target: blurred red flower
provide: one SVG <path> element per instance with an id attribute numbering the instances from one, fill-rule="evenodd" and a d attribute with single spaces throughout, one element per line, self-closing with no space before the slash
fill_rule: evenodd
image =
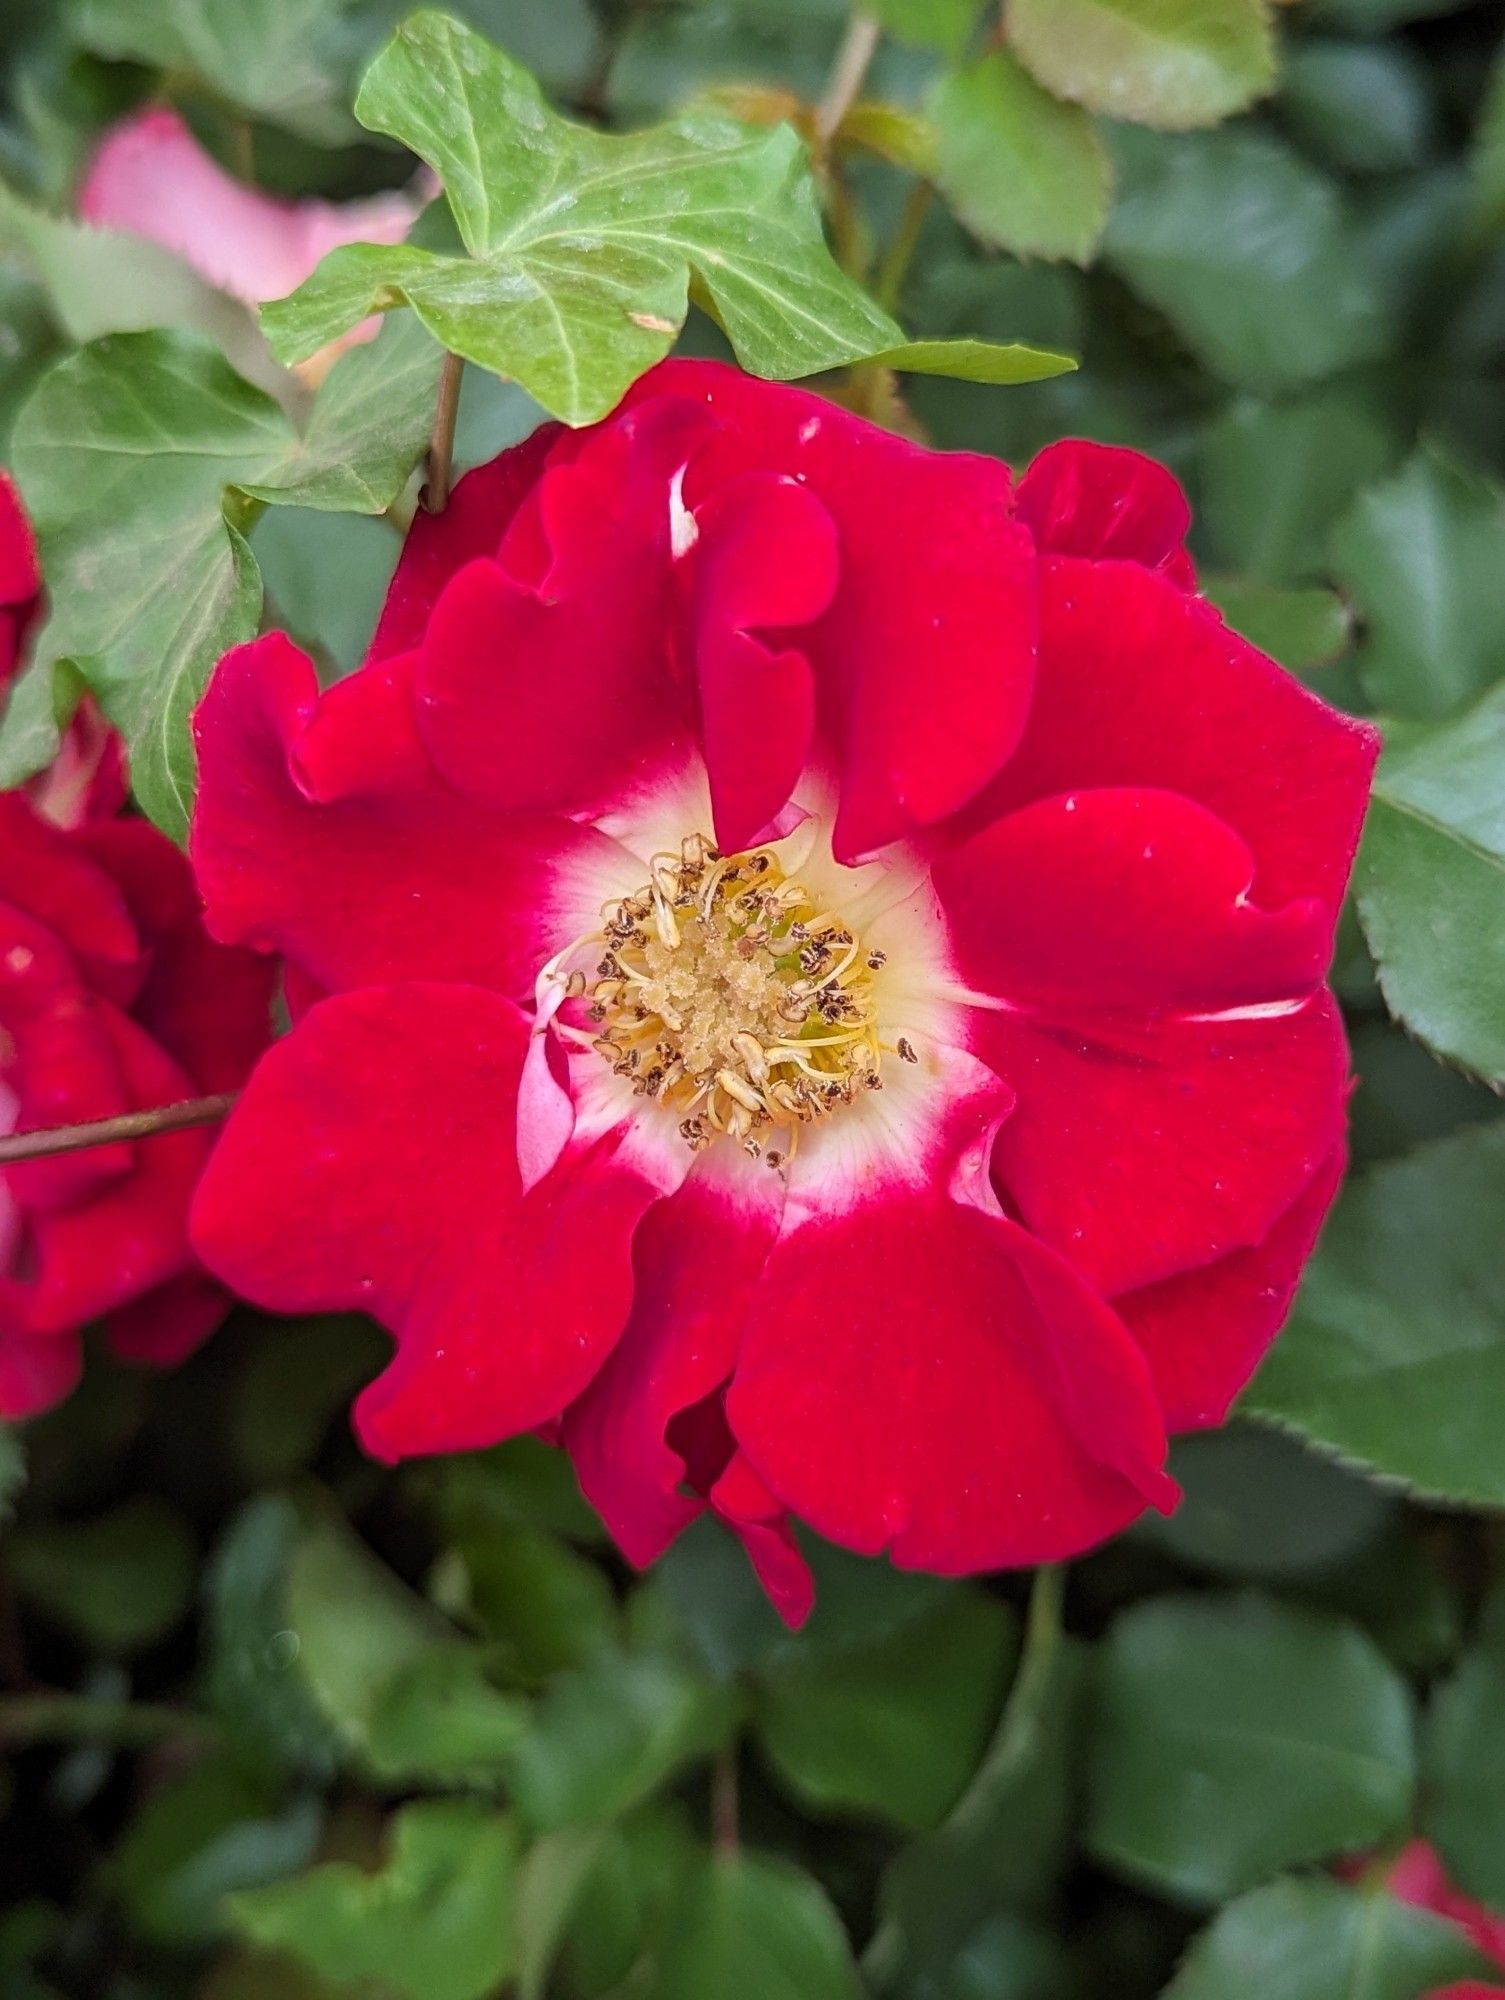
<path id="1" fill-rule="evenodd" d="M 70 731 L 57 764 L 22 791 L 0 793 L 0 1132 L 39 1129 L 116 1115 L 238 1085 L 269 1038 L 272 970 L 265 960 L 206 938 L 189 866 L 172 844 L 144 822 L 119 818 L 124 772 L 117 739 L 90 704 Z M 78 1380 L 83 1324 L 101 1317 L 115 1349 L 127 1358 L 166 1366 L 184 1357 L 222 1316 L 228 1301 L 187 1248 L 186 1204 L 211 1140 L 205 1131 L 187 1131 L 0 1168 L 0 1418 L 25 1417 L 62 1399 Z M 8 664 L 16 665 L 41 585 L 29 529 L 11 487 L 0 474 L 0 641 L 15 640 Z"/>
<path id="2" fill-rule="evenodd" d="M 788 1520 L 905 1566 L 954 1573 L 1068 1557 L 1173 1497 L 1164 1434 L 1220 1421 L 1275 1333 L 1342 1170 L 1347 1054 L 1323 980 L 1377 745 L 1373 731 L 1329 709 L 1241 639 L 1194 593 L 1184 496 L 1166 470 L 1128 451 L 1060 444 L 1015 483 L 996 460 L 924 450 L 814 397 L 712 364 L 672 362 L 642 380 L 608 422 L 576 434 L 550 427 L 459 484 L 446 514 L 416 520 L 365 667 L 321 696 L 311 663 L 278 634 L 226 656 L 196 717 L 202 779 L 191 849 L 216 937 L 287 953 L 303 1016 L 258 1068 L 199 1191 L 194 1240 L 226 1282 L 278 1310 L 366 1307 L 396 1335 L 396 1358 L 356 1405 L 359 1435 L 377 1457 L 471 1448 L 535 1427 L 559 1437 L 624 1551 L 646 1564 L 707 1504 L 737 1531 L 786 1617 L 808 1609 L 810 1584 Z"/>

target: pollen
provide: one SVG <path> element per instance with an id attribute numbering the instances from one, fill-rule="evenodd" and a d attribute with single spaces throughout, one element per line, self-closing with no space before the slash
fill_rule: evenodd
<path id="1" fill-rule="evenodd" d="M 697 1152 L 725 1137 L 779 1172 L 794 1152 L 800 1130 L 881 1086 L 874 974 L 886 962 L 881 952 L 867 951 L 838 912 L 824 909 L 801 882 L 788 876 L 771 846 L 725 857 L 698 832 L 650 862 L 650 878 L 637 893 L 602 908 L 602 927 L 578 948 L 591 971 L 571 976 L 569 994 L 585 1000 L 595 1049 L 643 1097 L 671 1112 L 684 1143 Z"/>

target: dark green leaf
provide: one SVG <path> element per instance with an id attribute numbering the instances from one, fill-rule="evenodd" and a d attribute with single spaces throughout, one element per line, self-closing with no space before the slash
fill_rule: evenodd
<path id="1" fill-rule="evenodd" d="M 1427 71 L 1402 43 L 1378 45 L 1316 38 L 1295 43 L 1288 53 L 1282 83 L 1281 110 L 1297 137 L 1312 151 L 1343 171 L 1386 174 L 1414 166 L 1424 156 L 1433 132 Z"/>
<path id="2" fill-rule="evenodd" d="M 575 1552 L 556 1536 L 516 1527 L 486 1530 L 462 1539 L 456 1552 L 464 1572 L 463 1596 L 466 1610 L 486 1628 L 498 1657 L 512 1674 L 532 1683 L 614 1647 L 621 1637 L 618 1606 L 608 1578 L 600 1567 Z"/>
<path id="3" fill-rule="evenodd" d="M 476 1801 L 441 1800 L 410 1804 L 392 1819 L 390 1860 L 381 1872 L 371 1876 L 344 1862 L 329 1863 L 291 1881 L 237 1895 L 229 1905 L 234 1924 L 243 1935 L 261 1946 L 285 1950 L 331 1981 L 370 1981 L 408 2000 L 483 2000 L 515 1966 L 515 1926 L 512 1903 L 518 1857 L 516 1836 L 508 1820 Z"/>
<path id="4" fill-rule="evenodd" d="M 158 824 L 181 838 L 194 786 L 187 721 L 212 666 L 229 646 L 254 634 L 261 604 L 260 577 L 241 530 L 254 512 L 242 495 L 323 509 L 380 512 L 402 487 L 426 440 L 440 355 L 411 324 L 341 359 L 317 396 L 301 435 L 272 400 L 234 373 L 220 355 L 193 336 L 163 332 L 109 336 L 62 362 L 43 379 L 17 422 L 13 464 L 37 527 L 53 612 L 37 642 L 38 672 L 57 659 L 73 662 L 127 739 L 136 796 Z M 0 779 L 13 783 L 50 754 L 32 716 L 8 716 L 0 730 Z"/>
<path id="5" fill-rule="evenodd" d="M 936 179 L 960 219 L 983 241 L 1025 256 L 1038 255 L 1087 262 L 1094 253 L 1106 222 L 1111 181 L 1107 155 L 1089 117 L 1074 106 L 1064 105 L 1037 84 L 1003 48 L 943 77 L 928 106 L 936 132 Z"/>
<path id="6" fill-rule="evenodd" d="M 126 1905 L 133 1928 L 156 1942 L 170 1944 L 201 1943 L 218 1935 L 224 1926 L 223 1899 L 232 1892 L 254 1888 L 291 1874 L 308 1864 L 320 1829 L 320 1813 L 313 1799 L 281 1801 L 276 1785 L 226 1758 L 209 1756 L 152 1792 L 115 1850 L 109 1868 L 110 1883 Z"/>
<path id="7" fill-rule="evenodd" d="M 1165 138 L 1123 127 L 1115 138 L 1123 185 L 1105 236 L 1104 256 L 1138 294 L 1161 309 L 1205 367 L 1232 383 L 1269 389 L 1317 380 L 1371 357 L 1384 344 L 1384 320 L 1377 295 L 1359 258 L 1337 192 L 1321 174 L 1272 137 L 1250 130 Z"/>
<path id="8" fill-rule="evenodd" d="M 1477 1641 L 1433 1699 L 1425 1741 L 1426 1831 L 1443 1855 L 1450 1877 L 1468 1894 L 1498 1909 L 1505 1908 L 1505 1590 L 1497 1586 L 1484 1611 Z"/>
<path id="9" fill-rule="evenodd" d="M 655 2000 L 858 2000 L 859 1986 L 848 1943 L 838 1916 L 815 1879 L 779 1858 L 742 1852 L 708 1857 L 690 1877 L 666 1923 L 651 1991 Z"/>
<path id="10" fill-rule="evenodd" d="M 1505 1267 L 1499 1255 L 1499 1219 L 1505 1199 L 1505 1127 L 1492 1123 L 1422 1147 L 1404 1159 L 1377 1167 L 1351 1181 L 1330 1220 L 1292 1318 L 1246 1397 L 1246 1408 L 1290 1426 L 1319 1443 L 1429 1494 L 1455 1500 L 1505 1505 L 1505 1460 L 1500 1451 L 1497 1412 L 1505 1395 Z"/>
<path id="11" fill-rule="evenodd" d="M 76 0 L 71 21 L 80 42 L 102 55 L 193 73 L 235 106 L 324 143 L 340 143 L 355 135 L 343 103 L 343 78 L 337 56 L 340 0 L 213 0 L 213 4 L 196 4 L 196 0 Z"/>
<path id="12" fill-rule="evenodd" d="M 1377 1888 L 1359 1892 L 1316 1878 L 1272 1883 L 1230 1904 L 1194 1943 L 1163 2000 L 1333 2000 L 1410 2000 L 1487 1969 L 1457 1926 L 1392 1899 Z"/>
<path id="13" fill-rule="evenodd" d="M 308 1465 L 338 1412 L 342 1417 L 358 1389 L 376 1373 L 387 1350 L 383 1335 L 372 1323 L 354 1315 L 329 1315 L 316 1318 L 263 1320 L 255 1324 L 234 1413 L 238 1454 L 250 1478 L 271 1485 Z M 262 522 L 289 522 L 303 535 L 309 522 L 346 521 L 344 517 L 307 514 L 301 509 L 271 511 Z M 287 614 L 288 603 L 278 594 L 278 610 Z"/>
<path id="14" fill-rule="evenodd" d="M 92 1644 L 108 1651 L 130 1651 L 157 1641 L 183 1617 L 191 1593 L 195 1560 L 193 1538 L 179 1516 L 161 1500 L 143 1496 L 126 1501 L 107 1512 L 76 1521 L 29 1525 L 14 1530 L 8 1542 L 9 1564 L 20 1591 L 51 1616 L 69 1625 Z"/>
<path id="15" fill-rule="evenodd" d="M 517 2000 L 544 2000 L 549 1975 L 573 1915 L 614 1829 L 598 1825 L 563 1829 L 539 1839 L 526 1853 L 517 1875 Z"/>
<path id="16" fill-rule="evenodd" d="M 736 1714 L 732 1696 L 675 1662 L 661 1657 L 612 1654 L 555 1679 L 539 1706 L 533 1726 L 518 1745 L 510 1763 L 511 1793 L 521 1814 L 540 1830 L 609 1817 L 625 1811 L 690 1759 L 708 1753 L 726 1738 Z"/>
<path id="17" fill-rule="evenodd" d="M 1395 432 L 1373 402 L 1347 387 L 1322 388 L 1279 403 L 1240 399 L 1207 429 L 1201 457 L 1203 488 L 1202 522 L 1214 539 L 1221 563 L 1249 577 L 1282 587 L 1317 581 L 1329 576 L 1328 541 L 1333 523 L 1365 486 L 1386 471 L 1396 455 Z"/>
<path id="18" fill-rule="evenodd" d="M 1435 1053 L 1496 1084 L 1505 1083 L 1505 798 L 1499 778 L 1505 766 L 1505 686 L 1500 686 L 1469 712 L 1446 724 L 1392 729 L 1380 765 L 1355 877 L 1358 911 L 1390 1012 Z"/>
<path id="19" fill-rule="evenodd" d="M 16 1430 L 8 1425 L 0 1424 L 0 1527 L 12 1519 L 17 1498 L 24 1487 L 26 1479 L 26 1461 L 24 1447 Z"/>
<path id="20" fill-rule="evenodd" d="M 1249 1596 L 1157 1600 L 1134 1607 L 1117 1621 L 1103 1649 L 1091 1759 L 1087 1840 L 1101 1859 L 1130 1876 L 1193 1903 L 1219 1901 L 1286 1867 L 1355 1849 L 1382 1839 L 1404 1821 L 1414 1786 L 1413 1720 L 1407 1687 L 1362 1632 L 1342 1621 Z"/>
<path id="21" fill-rule="evenodd" d="M 1060 1624 L 1060 1571 L 1041 1571 L 1035 1579 L 1023 1663 L 990 1746 L 969 1785 L 940 1828 L 905 1847 L 887 1869 L 880 1888 L 878 1928 L 864 1961 L 879 1990 L 921 2000 L 950 2000 L 963 1959 L 1001 1905 L 1042 1903 L 1063 1863 L 1073 1825 L 1082 1734 L 1085 1649 L 1064 1638 Z"/>
<path id="22" fill-rule="evenodd" d="M 1459 468 L 1433 450 L 1420 450 L 1395 477 L 1366 491 L 1340 523 L 1333 538 L 1334 566 L 1364 615 L 1367 634 L 1358 661 L 1361 678 L 1377 708 L 1403 716 L 1434 720 L 1458 712 L 1505 674 L 1505 506 L 1499 489 Z"/>
<path id="23" fill-rule="evenodd" d="M 1323 692 L 1321 671 L 1346 651 L 1351 635 L 1351 619 L 1343 600 L 1333 591 L 1320 587 L 1286 590 L 1238 578 L 1203 577 L 1202 589 L 1234 629 L 1299 677 L 1314 676 L 1312 685 Z"/>
<path id="24" fill-rule="evenodd" d="M 1173 130 L 1216 124 L 1272 89 L 1275 75 L 1275 45 L 1269 0 L 1011 0 L 1007 20 L 1011 44 L 1035 77 L 1054 94 L 1107 116 Z"/>
<path id="25" fill-rule="evenodd" d="M 777 1772 L 794 1791 L 817 1810 L 869 1812 L 915 1830 L 934 1825 L 960 1793 L 984 1746 L 1014 1645 L 1013 1625 L 1003 1606 L 975 1591 L 954 1586 L 883 1640 L 790 1651 L 765 1669 L 756 1705 L 761 1744 Z"/>
<path id="26" fill-rule="evenodd" d="M 757 133 L 707 109 L 647 132 L 616 138 L 564 121 L 547 108 L 532 77 L 483 39 L 444 15 L 422 12 L 408 20 L 366 75 L 356 105 L 361 122 L 406 143 L 440 173 L 469 256 L 446 256 L 414 246 L 353 245 L 334 251 L 298 291 L 264 310 L 263 323 L 279 356 L 300 359 L 370 312 L 407 302 L 444 346 L 517 381 L 545 407 L 575 425 L 604 417 L 633 379 L 668 351 L 684 319 L 693 272 L 746 367 L 766 376 L 797 377 L 898 346 L 900 331 L 834 264 L 825 246 L 805 155 L 789 128 Z"/>
<path id="27" fill-rule="evenodd" d="M 495 1787 L 529 1724 L 527 1703 L 492 1686 L 478 1650 L 445 1645 L 411 1660 L 383 1679 L 370 1717 L 365 1761 L 377 1776 L 390 1782 L 487 1789 Z"/>

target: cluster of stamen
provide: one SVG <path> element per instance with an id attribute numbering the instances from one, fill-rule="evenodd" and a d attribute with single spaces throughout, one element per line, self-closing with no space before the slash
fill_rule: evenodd
<path id="1" fill-rule="evenodd" d="M 867 951 L 838 915 L 821 910 L 803 883 L 786 875 L 772 847 L 724 857 L 702 834 L 686 837 L 679 852 L 654 855 L 649 882 L 636 894 L 602 908 L 602 929 L 585 942 L 595 964 L 569 974 L 569 996 L 587 1001 L 595 1049 L 635 1091 L 677 1115 L 679 1135 L 696 1152 L 725 1135 L 778 1170 L 797 1145 L 799 1129 L 881 1085 L 873 981 L 885 961 L 882 952 Z"/>

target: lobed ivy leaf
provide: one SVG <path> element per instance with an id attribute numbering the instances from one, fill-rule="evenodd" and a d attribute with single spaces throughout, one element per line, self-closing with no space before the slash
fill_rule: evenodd
<path id="1" fill-rule="evenodd" d="M 1057 96 L 1108 116 L 1172 130 L 1217 124 L 1272 90 L 1275 79 L 1275 43 L 1270 0 L 1010 0 L 1007 16 L 1008 37 L 1020 59 L 1040 83 Z"/>
<path id="2" fill-rule="evenodd" d="M 1439 725 L 1392 726 L 1378 771 L 1355 876 L 1358 913 L 1389 1011 L 1435 1053 L 1493 1084 L 1505 1088 L 1505 787 L 1505 683 L 1460 717 Z"/>
<path id="3" fill-rule="evenodd" d="M 1247 1393 L 1245 1409 L 1294 1429 L 1319 1444 L 1442 1501 L 1505 1505 L 1505 1459 L 1499 1449 L 1499 1411 L 1505 1401 L 1505 1267 L 1499 1255 L 1499 1219 L 1505 1199 L 1505 1125 L 1495 1121 L 1419 1147 L 1401 1159 L 1374 1168 L 1351 1180 L 1327 1226 L 1289 1324 Z"/>
<path id="4" fill-rule="evenodd" d="M 396 496 L 425 447 L 440 356 L 419 326 L 408 322 L 342 358 L 315 397 L 302 431 L 270 397 L 244 380 L 202 338 L 174 331 L 107 336 L 59 363 L 42 379 L 16 422 L 11 461 L 37 529 L 52 609 L 21 692 L 0 724 L 0 783 L 13 784 L 46 762 L 55 749 L 53 667 L 69 662 L 126 738 L 136 796 L 149 816 L 176 838 L 185 833 L 195 780 L 188 719 L 213 665 L 227 648 L 255 634 L 261 607 L 261 576 L 244 536 L 260 500 L 377 514 Z"/>
<path id="5" fill-rule="evenodd" d="M 1118 1619 L 1103 1649 L 1089 1768 L 1088 1844 L 1099 1858 L 1136 1880 L 1193 1903 L 1211 1903 L 1235 1895 L 1281 1869 L 1351 1851 L 1381 1840 L 1404 1822 L 1415 1786 L 1412 1705 L 1406 1685 L 1366 1636 L 1347 1622 L 1251 1594 L 1237 1597 L 1163 1598 L 1140 1604 Z"/>
<path id="6" fill-rule="evenodd" d="M 362 124 L 403 141 L 442 177 L 466 255 L 415 246 L 347 245 L 331 253 L 296 292 L 263 308 L 262 323 L 275 352 L 287 362 L 304 358 L 368 315 L 406 304 L 449 350 L 516 382 L 553 414 L 576 426 L 608 414 L 634 379 L 667 354 L 683 324 L 692 293 L 721 324 L 743 366 L 760 375 L 788 380 L 860 360 L 997 382 L 1037 379 L 1069 365 L 1065 358 L 976 342 L 904 344 L 901 328 L 840 270 L 827 249 L 806 155 L 792 129 L 753 130 L 704 101 L 668 123 L 629 136 L 610 136 L 565 120 L 548 108 L 534 79 L 501 50 L 447 15 L 425 11 L 405 22 L 365 76 L 355 106 Z"/>
<path id="7" fill-rule="evenodd" d="M 1022 256 L 1043 256 L 1085 263 L 1093 256 L 1107 219 L 1111 184 L 1110 161 L 1087 113 L 1052 96 L 1004 49 L 994 49 L 974 62 L 945 74 L 930 99 L 929 111 L 936 135 L 936 180 L 960 219 L 980 240 Z"/>
<path id="8" fill-rule="evenodd" d="M 1397 1901 L 1377 1888 L 1354 1890 L 1320 1878 L 1276 1881 L 1230 1903 L 1194 1942 L 1162 2000 L 1349 2000 L 1416 2000 L 1456 1981 L 1486 1973 L 1489 1967 L 1457 1925 Z"/>

